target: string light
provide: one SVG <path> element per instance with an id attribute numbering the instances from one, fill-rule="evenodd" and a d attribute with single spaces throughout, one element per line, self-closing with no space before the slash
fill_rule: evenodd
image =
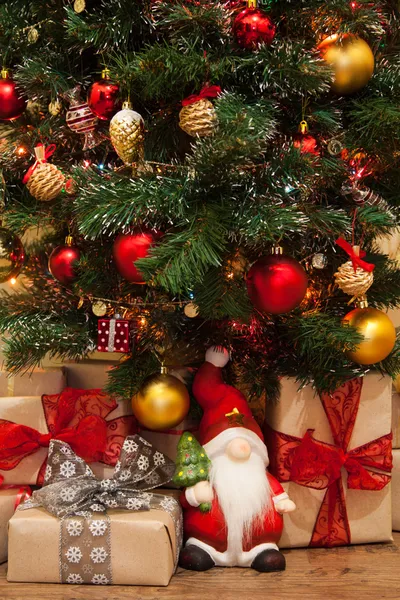
<path id="1" fill-rule="evenodd" d="M 98 164 L 98 168 L 99 170 L 103 170 L 104 169 L 104 165 L 105 164 L 102 163 Z"/>
<path id="2" fill-rule="evenodd" d="M 91 161 L 88 159 L 84 159 L 83 164 L 84 168 L 86 169 L 91 165 Z"/>
<path id="3" fill-rule="evenodd" d="M 16 150 L 16 153 L 18 156 L 22 156 L 26 154 L 27 153 L 27 149 L 23 146 L 18 146 Z"/>
<path id="4" fill-rule="evenodd" d="M 12 277 L 9 281 L 11 285 L 15 285 L 17 281 L 18 280 L 14 277 Z"/>

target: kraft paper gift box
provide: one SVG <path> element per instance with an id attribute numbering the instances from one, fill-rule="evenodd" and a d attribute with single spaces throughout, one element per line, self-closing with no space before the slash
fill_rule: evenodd
<path id="1" fill-rule="evenodd" d="M 25 496 L 30 493 L 30 489 L 27 487 L 20 487 L 18 486 L 13 489 L 1 489 L 0 485 L 0 563 L 7 561 L 8 535 L 8 522 L 13 515 L 20 500 L 22 501 Z"/>
<path id="2" fill-rule="evenodd" d="M 61 392 L 66 386 L 66 376 L 64 368 L 49 368 L 45 369 L 36 369 L 30 372 L 13 375 L 4 370 L 0 370 L 0 404 L 3 397 L 20 396 L 39 396 L 43 394 L 56 394 Z"/>
<path id="3" fill-rule="evenodd" d="M 390 483 L 391 459 L 391 379 L 372 372 L 363 378 L 348 381 L 332 394 L 317 395 L 310 385 L 298 391 L 298 384 L 294 379 L 283 378 L 280 398 L 277 403 L 267 408 L 265 433 L 270 459 L 269 471 L 276 476 L 297 506 L 297 510 L 284 516 L 284 529 L 280 544 L 281 548 L 316 546 L 333 546 L 373 542 L 386 542 L 392 540 L 391 494 Z"/>
<path id="4" fill-rule="evenodd" d="M 153 431 L 143 428 L 139 424 L 140 435 L 145 439 L 151 443 L 154 447 L 174 461 L 176 459 L 178 443 L 182 434 L 188 431 L 194 434 L 195 438 L 198 431 L 199 421 L 195 416 L 188 415 L 184 420 L 175 427 L 161 432 Z"/>
<path id="5" fill-rule="evenodd" d="M 393 389 L 392 402 L 392 421 L 393 443 L 393 448 L 396 449 L 400 448 L 400 393 L 396 391 L 396 388 L 400 389 L 399 383 L 400 383 L 399 378 L 396 381 L 396 385 Z"/>
<path id="6" fill-rule="evenodd" d="M 168 585 L 175 568 L 182 541 L 182 512 L 179 504 L 173 497 L 151 492 L 156 486 L 165 483 L 172 477 L 175 465 L 136 434 L 126 439 L 119 460 L 111 478 L 103 481 L 96 480 L 87 464 L 74 453 L 68 445 L 55 439 L 50 445 L 48 463 L 50 469 L 43 488 L 35 493 L 12 517 L 9 524 L 9 538 L 8 581 L 19 582 L 71 583 L 134 585 Z"/>
<path id="7" fill-rule="evenodd" d="M 393 530 L 400 531 L 400 449 L 393 450 L 393 461 L 392 484 L 392 500 L 393 522 Z"/>
<path id="8" fill-rule="evenodd" d="M 41 484 L 44 474 L 49 441 L 48 436 L 60 416 L 59 409 L 60 405 L 59 398 L 69 395 L 74 403 L 75 414 L 69 416 L 61 430 L 61 434 L 70 428 L 79 429 L 81 423 L 94 414 L 100 421 L 105 420 L 106 450 L 101 461 L 93 463 L 93 469 L 98 477 L 107 478 L 118 457 L 122 444 L 126 436 L 137 431 L 136 421 L 132 415 L 130 403 L 122 401 L 118 403 L 112 398 L 99 390 L 77 390 L 70 388 L 66 388 L 62 395 L 50 395 L 4 398 L 0 399 L 0 442 L 2 438 L 2 427 L 12 423 L 26 426 L 33 429 L 26 440 L 24 432 L 21 437 L 20 446 L 24 451 L 22 460 L 15 460 L 17 464 L 13 466 L 11 457 L 8 469 L 0 469 L 0 477 L 4 477 L 4 484 L 23 485 Z M 2 463 L 1 444 L 0 444 L 0 465 Z M 85 430 L 82 428 L 82 436 L 85 437 Z M 88 434 L 92 425 L 89 421 Z M 12 447 L 15 443 L 9 438 Z M 18 459 L 19 450 L 15 450 Z"/>

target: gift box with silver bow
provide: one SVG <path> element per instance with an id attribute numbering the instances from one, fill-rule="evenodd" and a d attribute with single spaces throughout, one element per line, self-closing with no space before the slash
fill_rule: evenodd
<path id="1" fill-rule="evenodd" d="M 31 499 L 25 502 L 10 520 L 8 577 L 8 581 L 85 584 L 154 585 L 168 585 L 176 566 L 182 539 L 182 520 L 180 505 L 174 498 L 153 492 L 154 488 L 171 480 L 175 464 L 136 434 L 125 439 L 120 458 L 110 479 L 98 480 L 88 465 L 74 453 L 68 444 L 57 440 L 51 442 L 44 488 L 35 491 Z"/>

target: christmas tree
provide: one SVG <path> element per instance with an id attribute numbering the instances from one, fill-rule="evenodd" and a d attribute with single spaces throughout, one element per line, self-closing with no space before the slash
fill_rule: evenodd
<path id="1" fill-rule="evenodd" d="M 397 262 L 380 250 L 379 237 L 392 234 L 399 225 L 400 50 L 400 11 L 396 2 L 371 0 L 269 0 L 261 1 L 173 0 L 11 0 L 0 5 L 2 71 L 0 85 L 1 190 L 2 194 L 0 331 L 4 336 L 5 365 L 15 372 L 34 367 L 47 355 L 78 361 L 96 350 L 121 352 L 122 361 L 110 372 L 109 390 L 129 398 L 160 365 L 194 365 L 203 360 L 204 348 L 215 343 L 229 348 L 232 358 L 231 382 L 245 385 L 250 396 L 275 395 L 280 375 L 296 376 L 300 384 L 313 383 L 318 389 L 333 390 L 341 381 L 364 374 L 372 367 L 394 376 L 399 372 L 400 356 L 394 329 L 385 312 L 400 303 L 400 280 Z M 124 338 L 115 335 L 119 325 L 124 325 Z M 105 321 L 118 313 L 123 321 Z"/>
<path id="2" fill-rule="evenodd" d="M 209 468 L 211 463 L 204 449 L 190 432 L 185 432 L 181 437 L 177 447 L 176 468 L 175 474 L 173 480 L 174 484 L 184 487 L 190 487 L 201 481 L 208 481 L 209 473 Z M 211 508 L 211 503 L 202 503 L 199 507 L 202 512 L 208 512 Z"/>

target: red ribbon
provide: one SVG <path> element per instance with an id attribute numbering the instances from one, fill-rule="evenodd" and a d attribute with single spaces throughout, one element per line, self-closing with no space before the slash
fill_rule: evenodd
<path id="1" fill-rule="evenodd" d="M 55 144 L 51 144 L 46 148 L 42 143 L 38 143 L 35 148 L 36 160 L 34 164 L 29 168 L 25 175 L 23 179 L 23 183 L 26 184 L 33 173 L 36 169 L 39 164 L 46 163 L 48 158 L 55 152 L 56 146 Z"/>
<path id="2" fill-rule="evenodd" d="M 182 101 L 182 106 L 186 106 L 194 103 L 202 99 L 207 98 L 214 98 L 218 96 L 221 92 L 221 88 L 217 84 L 212 86 L 204 86 L 198 95 L 192 95 L 188 97 Z"/>
<path id="3" fill-rule="evenodd" d="M 306 432 L 303 438 L 287 435 L 266 426 L 265 434 L 271 458 L 270 471 L 281 482 L 292 481 L 303 486 L 322 490 L 326 490 L 312 534 L 310 543 L 311 547 L 330 547 L 351 544 L 351 535 L 345 501 L 342 477 L 342 467 L 348 472 L 347 485 L 348 489 L 367 490 L 381 490 L 389 483 L 392 466 L 392 433 L 388 434 L 349 451 L 347 450 L 358 412 L 363 380 L 359 378 L 344 383 L 333 395 L 325 393 L 321 394 L 321 400 L 330 425 L 335 445 L 316 440 L 311 429 Z"/>
<path id="4" fill-rule="evenodd" d="M 354 270 L 355 272 L 358 266 L 359 267 L 364 270 L 370 272 L 374 271 L 375 265 L 362 260 L 366 256 L 366 252 L 362 250 L 359 251 L 359 255 L 357 255 L 352 245 L 341 237 L 336 240 L 336 244 L 344 250 L 348 254 L 352 261 Z"/>
<path id="5" fill-rule="evenodd" d="M 0 474 L 0 492 L 4 490 L 18 490 L 15 500 L 14 505 L 14 512 L 22 502 L 26 500 L 32 495 L 32 491 L 31 487 L 26 485 L 22 486 L 18 485 L 1 485 L 4 479 Z"/>
<path id="6" fill-rule="evenodd" d="M 126 436 L 135 433 L 137 429 L 134 417 L 126 416 L 107 421 L 105 419 L 117 406 L 116 400 L 99 390 L 83 390 L 67 388 L 60 394 L 42 396 L 42 403 L 47 425 L 49 432 L 45 434 L 27 426 L 0 419 L 0 469 L 7 471 L 15 468 L 26 457 L 36 452 L 42 447 L 48 447 L 51 439 L 58 439 L 68 443 L 76 453 L 87 462 L 101 461 L 109 465 L 114 465 L 119 456 L 122 444 Z M 38 485 L 43 481 L 46 459 L 41 467 L 37 480 Z"/>

